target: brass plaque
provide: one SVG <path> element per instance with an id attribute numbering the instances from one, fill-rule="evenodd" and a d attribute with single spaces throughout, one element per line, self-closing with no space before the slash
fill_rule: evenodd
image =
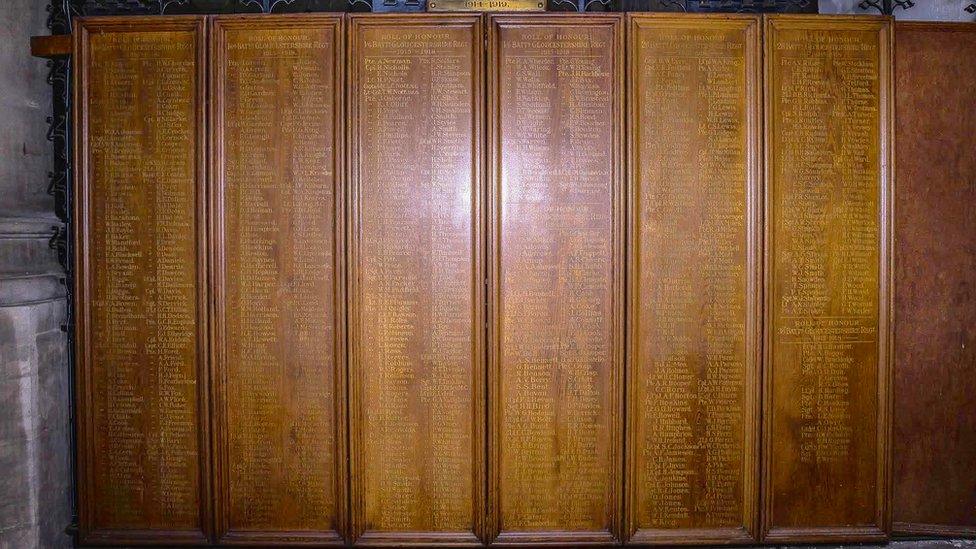
<path id="1" fill-rule="evenodd" d="M 342 270 L 342 18 L 336 15 L 292 17 L 219 17 L 214 19 L 214 85 L 212 95 L 215 137 L 214 204 L 216 215 L 216 327 L 217 419 L 220 431 L 217 473 L 220 490 L 219 534 L 225 541 L 269 542 L 341 542 L 345 510 L 343 275 Z"/>
<path id="2" fill-rule="evenodd" d="M 973 137 L 976 133 L 976 68 L 971 55 L 976 49 L 976 26 L 971 23 L 895 23 L 896 146 L 895 231 L 894 319 L 897 336 L 894 347 L 893 486 L 893 531 L 916 536 L 976 537 L 976 290 L 976 157 L 973 153 Z"/>
<path id="3" fill-rule="evenodd" d="M 491 386 L 493 485 L 492 527 L 500 542 L 548 541 L 556 543 L 610 542 L 619 538 L 622 448 L 622 137 L 622 17 L 614 15 L 589 15 L 585 18 L 546 15 L 489 17 L 490 131 L 492 185 L 493 297 Z"/>
<path id="4" fill-rule="evenodd" d="M 204 18 L 81 19 L 76 28 L 76 136 L 78 175 L 76 182 L 77 355 L 79 376 L 79 503 L 81 540 L 86 543 L 137 543 L 142 540 L 203 543 L 209 530 L 207 465 L 206 290 L 205 281 L 203 196 Z"/>
<path id="5" fill-rule="evenodd" d="M 709 543 L 754 541 L 758 508 L 759 296 L 759 191 L 760 25 L 758 16 L 688 17 L 632 14 L 629 18 L 630 78 L 629 89 L 632 208 L 630 323 L 631 358 L 629 376 L 630 541 L 641 543 L 690 542 Z"/>
<path id="6" fill-rule="evenodd" d="M 888 427 L 890 213 L 888 173 L 890 98 L 890 26 L 886 18 L 767 17 L 766 21 L 767 141 L 769 210 L 767 214 L 769 281 L 767 312 L 769 354 L 766 375 L 766 512 L 764 528 L 766 541 L 874 540 L 885 537 Z"/>
<path id="7" fill-rule="evenodd" d="M 484 311 L 481 150 L 482 144 L 483 37 L 480 16 L 421 15 L 380 18 L 367 15 L 350 17 L 350 60 L 351 210 L 351 349 L 353 536 L 363 543 L 479 543 L 484 493 Z"/>
<path id="8" fill-rule="evenodd" d="M 545 0 L 428 0 L 428 11 L 474 11 L 497 12 L 528 11 L 545 11 L 546 5 Z"/>

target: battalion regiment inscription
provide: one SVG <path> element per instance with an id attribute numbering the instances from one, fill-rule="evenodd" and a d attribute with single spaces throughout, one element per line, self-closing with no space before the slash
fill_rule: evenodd
<path id="1" fill-rule="evenodd" d="M 221 399 L 218 403 L 221 501 L 220 534 L 231 540 L 263 541 L 298 540 L 317 541 L 340 540 L 344 505 L 344 397 L 341 274 L 341 147 L 341 19 L 333 15 L 301 18 L 219 18 L 215 19 L 216 85 L 213 98 L 217 139 L 215 201 L 218 241 L 216 262 L 218 283 L 216 362 Z"/>
<path id="2" fill-rule="evenodd" d="M 758 202 L 759 17 L 688 18 L 630 15 L 629 32 L 631 59 L 629 92 L 632 204 L 633 218 L 631 340 L 629 402 L 632 539 L 646 542 L 689 539 L 704 541 L 753 540 L 757 498 L 758 430 Z"/>
<path id="3" fill-rule="evenodd" d="M 493 447 L 497 504 L 495 526 L 503 539 L 518 540 L 518 532 L 551 532 L 534 538 L 568 542 L 607 540 L 619 536 L 617 499 L 620 489 L 622 347 L 621 226 L 621 18 L 593 15 L 584 22 L 548 16 L 498 16 L 489 18 L 490 123 L 493 166 L 495 303 L 492 407 L 495 420 Z"/>
<path id="4" fill-rule="evenodd" d="M 484 477 L 483 247 L 481 241 L 481 104 L 483 47 L 480 16 L 417 16 L 393 18 L 353 17 L 350 22 L 351 179 L 353 188 L 351 356 L 354 524 L 354 533 L 366 540 L 405 539 L 394 534 L 414 532 L 412 541 L 425 539 L 417 532 L 438 532 L 431 540 L 477 542 L 480 532 Z"/>
<path id="5" fill-rule="evenodd" d="M 91 542 L 127 542 L 144 538 L 177 541 L 203 541 L 207 528 L 206 434 L 205 303 L 202 200 L 203 194 L 203 19 L 135 19 L 123 26 L 111 20 L 88 20 L 77 28 L 76 50 L 83 61 L 75 85 L 87 124 L 79 124 L 80 156 L 76 214 L 87 223 L 79 235 L 78 268 L 80 387 L 81 392 L 79 444 L 82 449 L 79 472 L 82 539 Z"/>
<path id="6" fill-rule="evenodd" d="M 889 23 L 881 18 L 823 22 L 817 19 L 769 17 L 766 28 L 768 103 L 767 143 L 769 159 L 769 249 L 770 285 L 767 382 L 767 470 L 766 517 L 767 539 L 777 539 L 778 531 L 792 539 L 874 539 L 883 537 L 887 428 L 887 304 L 888 253 L 886 147 L 889 74 Z"/>

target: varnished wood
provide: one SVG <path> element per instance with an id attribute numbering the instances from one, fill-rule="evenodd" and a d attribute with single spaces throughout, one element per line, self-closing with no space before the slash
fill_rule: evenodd
<path id="1" fill-rule="evenodd" d="M 214 303 L 213 317 L 214 407 L 217 501 L 217 533 L 223 543 L 294 543 L 343 544 L 347 518 L 344 247 L 343 88 L 343 17 L 339 15 L 305 15 L 301 16 L 221 16 L 213 19 L 211 81 L 213 190 L 211 194 Z"/>
<path id="2" fill-rule="evenodd" d="M 627 502 L 630 543 L 746 543 L 755 540 L 758 525 L 760 261 L 760 20 L 759 16 L 630 14 L 628 18 L 628 103 L 629 197 L 628 403 Z"/>
<path id="3" fill-rule="evenodd" d="M 205 542 L 210 533 L 206 289 L 204 186 L 205 20 L 200 17 L 79 18 L 75 20 L 74 131 L 75 302 L 79 537 L 83 543 L 128 544 L 160 542 L 172 545 Z"/>
<path id="4" fill-rule="evenodd" d="M 888 18 L 852 17 L 765 16 L 766 270 L 767 274 L 763 427 L 763 539 L 768 542 L 884 540 L 889 529 L 891 301 L 891 187 L 890 183 L 891 65 L 891 26 Z"/>
<path id="5" fill-rule="evenodd" d="M 35 57 L 50 58 L 68 56 L 72 55 L 73 45 L 73 39 L 71 34 L 63 35 L 39 36 L 30 37 L 30 54 Z"/>
<path id="6" fill-rule="evenodd" d="M 350 186 L 350 338 L 352 529 L 357 544 L 478 545 L 483 535 L 485 471 L 485 413 L 483 185 L 483 19 L 476 15 L 351 15 L 348 45 Z"/>
<path id="7" fill-rule="evenodd" d="M 895 189 L 895 295 L 893 531 L 900 535 L 976 536 L 976 290 L 976 156 L 973 152 L 976 129 L 976 68 L 971 53 L 976 50 L 976 23 L 933 23 L 903 22 L 895 23 L 896 140 Z"/>
<path id="8" fill-rule="evenodd" d="M 490 234 L 489 411 L 489 536 L 496 543 L 609 543 L 622 538 L 623 242 L 622 130 L 623 82 L 623 20 L 619 15 L 591 14 L 579 16 L 547 15 L 492 15 L 488 20 Z"/>
<path id="9" fill-rule="evenodd" d="M 82 541 L 101 544 L 400 545 L 721 543 L 882 540 L 890 529 L 891 192 L 891 28 L 888 18 L 771 16 L 764 19 L 765 65 L 760 66 L 757 16 L 630 15 L 627 54 L 621 14 L 462 15 L 353 15 L 347 42 L 342 15 L 217 16 L 208 42 L 205 17 L 83 18 L 76 36 L 75 130 L 80 512 Z M 905 368 L 903 453 L 924 449 L 967 454 L 969 438 L 945 439 L 918 417 L 940 408 L 941 425 L 969 426 L 966 355 L 952 355 L 957 340 L 925 321 L 916 333 L 952 372 L 946 387 L 922 361 Z M 963 460 L 947 463 L 911 461 L 897 474 L 911 492 L 896 528 L 910 534 L 971 534 L 964 497 L 973 492 Z M 948 200 L 938 190 L 968 174 L 965 139 L 934 145 L 969 126 L 963 86 L 955 86 L 953 114 L 902 121 L 927 132 L 911 152 L 964 159 L 915 175 L 923 186 L 904 196 L 913 226 L 925 227 L 925 205 Z M 963 184 L 928 237 L 906 226 L 905 244 L 953 237 L 959 249 L 969 245 Z M 904 301 L 906 322 L 947 307 Z M 904 62 L 904 69 L 952 73 L 920 55 Z M 948 485 L 961 493 L 942 507 L 922 506 Z M 180 437 L 155 426 L 171 413 L 180 414 Z M 159 349 L 179 343 L 181 355 L 160 369 Z M 758 165 L 761 111 L 765 116 L 765 180 Z M 135 447 L 139 467 L 107 468 Z M 627 165 L 623 157 L 625 104 L 630 137 Z M 923 401 L 917 387 L 951 397 Z M 931 254 L 907 249 L 904 257 L 926 261 Z M 960 262 L 951 274 L 963 279 L 971 269 Z M 170 478 L 190 486 L 159 490 Z M 158 463 L 183 458 L 177 472 Z M 950 39 L 920 38 L 926 48 Z M 939 279 L 919 266 L 911 275 Z M 126 405 L 136 412 L 108 417 Z"/>

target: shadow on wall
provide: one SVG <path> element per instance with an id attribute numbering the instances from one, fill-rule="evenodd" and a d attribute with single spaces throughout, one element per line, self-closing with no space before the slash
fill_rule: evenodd
<path id="1" fill-rule="evenodd" d="M 964 9 L 975 0 L 913 0 L 914 6 L 909 9 L 895 8 L 893 15 L 900 20 L 962 21 L 973 21 L 976 17 Z M 851 14 L 878 13 L 872 8 L 864 10 L 857 7 L 863 0 L 819 0 L 819 9 L 821 14 Z"/>

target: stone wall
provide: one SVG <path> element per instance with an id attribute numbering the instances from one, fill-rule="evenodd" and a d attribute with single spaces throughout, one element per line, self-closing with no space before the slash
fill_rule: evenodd
<path id="1" fill-rule="evenodd" d="M 0 4 L 0 190 L 0 548 L 69 547 L 72 539 L 63 532 L 71 519 L 71 487 L 68 408 L 69 382 L 65 336 L 60 327 L 65 317 L 64 287 L 59 280 L 63 275 L 55 253 L 47 243 L 58 223 L 54 213 L 54 200 L 46 193 L 48 171 L 52 168 L 51 144 L 47 139 L 45 118 L 51 114 L 51 95 L 45 61 L 29 56 L 28 37 L 35 34 L 46 34 L 46 0 L 3 0 Z"/>
<path id="2" fill-rule="evenodd" d="M 909 9 L 896 8 L 893 15 L 900 20 L 966 21 L 976 20 L 976 15 L 964 11 L 967 6 L 976 2 L 976 0 L 914 0 L 915 5 Z M 879 13 L 875 10 L 862 10 L 857 6 L 862 0 L 819 0 L 819 12 L 825 14 L 848 14 Z"/>

